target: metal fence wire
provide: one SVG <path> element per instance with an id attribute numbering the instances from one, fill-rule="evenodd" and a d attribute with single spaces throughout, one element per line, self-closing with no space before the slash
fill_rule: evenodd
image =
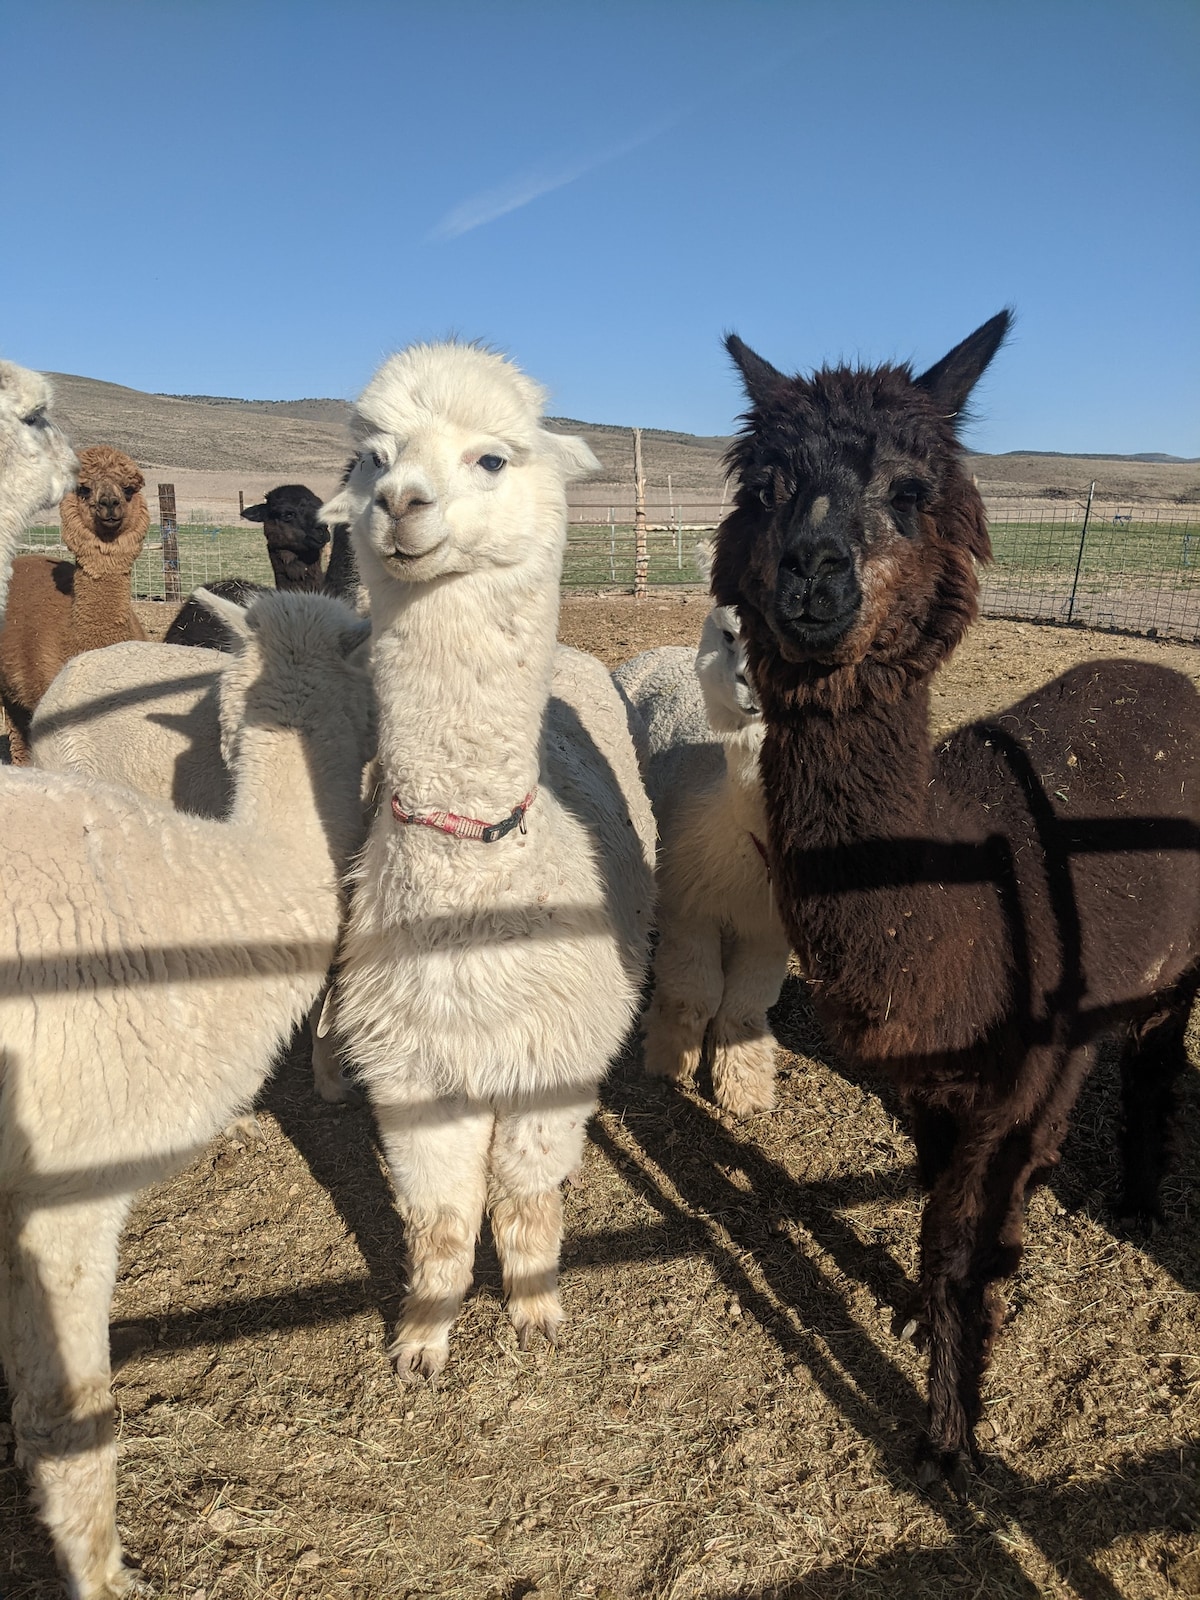
<path id="1" fill-rule="evenodd" d="M 1104 500 L 1093 487 L 1078 497 L 987 499 L 995 560 L 981 572 L 981 603 L 986 616 L 1065 623 L 1200 643 L 1200 504 Z M 178 506 L 175 555 L 159 521 L 152 525 L 132 576 L 133 595 L 143 599 L 170 599 L 176 570 L 181 593 L 224 577 L 246 577 L 270 586 L 273 580 L 261 528 L 238 520 L 237 503 Z M 577 589 L 633 589 L 636 556 L 633 491 L 585 486 L 570 506 L 564 585 Z M 718 497 L 679 499 L 673 493 L 650 490 L 647 495 L 647 583 L 653 589 L 700 583 L 695 547 L 711 539 L 729 504 Z M 57 525 L 30 529 L 23 550 L 60 557 L 66 554 Z"/>

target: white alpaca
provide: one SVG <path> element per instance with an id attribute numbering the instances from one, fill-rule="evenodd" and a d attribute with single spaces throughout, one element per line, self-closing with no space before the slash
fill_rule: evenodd
<path id="1" fill-rule="evenodd" d="M 658 879 L 658 943 L 654 959 L 655 989 L 644 1019 L 646 1070 L 678 1080 L 694 1075 L 709 1036 L 714 1096 L 721 1107 L 742 1117 L 773 1106 L 776 1043 L 765 1014 L 779 996 L 790 950 L 771 892 L 765 857 L 766 828 L 758 763 L 763 728 L 735 609 L 717 606 L 705 620 L 698 653 L 669 647 L 646 652 L 620 667 L 613 676 L 645 719 L 649 754 L 645 773 L 659 828 Z"/>
<path id="2" fill-rule="evenodd" d="M 79 463 L 65 437 L 50 420 L 51 387 L 42 375 L 6 361 L 0 361 L 0 619 L 4 612 L 13 557 L 30 518 L 41 508 L 54 505 L 74 487 Z"/>
<path id="3" fill-rule="evenodd" d="M 226 653 L 200 647 L 129 641 L 76 656 L 65 664 L 40 702 L 30 729 L 30 763 L 44 770 L 76 773 L 138 790 L 198 817 L 226 817 L 234 796 L 231 776 L 221 754 L 217 699 Z M 320 1003 L 310 1019 L 314 1087 L 329 1102 L 344 1101 L 353 1094 L 331 1035 L 319 1032 Z M 360 806 L 359 844 L 367 825 Z M 363 691 L 370 697 L 369 679 L 363 674 Z"/>
<path id="4" fill-rule="evenodd" d="M 354 842 L 359 775 L 372 730 L 363 673 L 346 659 L 363 638 L 364 624 L 335 600 L 291 593 L 266 597 L 249 612 L 217 602 L 241 649 L 227 661 L 221 687 L 222 731 L 234 780 L 235 799 L 227 822 L 186 816 L 136 793 L 77 777 L 26 769 L 0 771 L 6 867 L 0 882 L 0 1220 L 0 1347 L 11 1393 L 18 1452 L 75 1600 L 108 1600 L 130 1587 L 115 1526 L 115 1457 L 107 1322 L 121 1228 L 136 1191 L 184 1166 L 233 1115 L 249 1106 L 283 1045 L 322 987 L 335 949 L 341 910 L 341 875 Z"/>
<path id="5" fill-rule="evenodd" d="M 512 1320 L 524 1346 L 535 1328 L 554 1340 L 562 1317 L 557 1291 L 562 1180 L 578 1165 L 599 1082 L 636 1016 L 653 908 L 653 824 L 623 703 L 599 662 L 554 644 L 566 523 L 564 482 L 596 466 L 583 442 L 542 429 L 543 390 L 501 357 L 467 345 L 414 346 L 386 362 L 358 402 L 353 426 L 361 447 L 358 466 L 321 516 L 351 523 L 359 567 L 370 594 L 382 785 L 378 812 L 356 870 L 337 983 L 338 1020 L 376 1113 L 408 1239 L 409 1288 L 391 1352 L 402 1374 L 434 1375 L 447 1358 L 449 1330 L 471 1279 L 475 1240 L 488 1207 Z"/>

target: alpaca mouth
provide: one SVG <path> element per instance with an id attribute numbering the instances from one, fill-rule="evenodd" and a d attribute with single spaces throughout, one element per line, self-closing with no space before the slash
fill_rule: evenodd
<path id="1" fill-rule="evenodd" d="M 857 599 L 841 613 L 828 618 L 816 617 L 802 613 L 794 616 L 781 615 L 777 609 L 770 623 L 785 658 L 795 662 L 812 660 L 833 655 L 851 630 L 858 614 Z"/>
<path id="2" fill-rule="evenodd" d="M 398 563 L 402 565 L 410 565 L 438 552 L 445 545 L 446 540 L 441 540 L 426 548 L 413 551 L 406 551 L 397 546 L 387 553 L 384 559 L 390 563 Z"/>

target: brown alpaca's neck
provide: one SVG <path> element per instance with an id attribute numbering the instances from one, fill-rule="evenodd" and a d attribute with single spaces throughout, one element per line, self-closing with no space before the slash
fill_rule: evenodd
<path id="1" fill-rule="evenodd" d="M 937 1008 L 930 1003 L 929 976 L 944 937 L 961 941 L 960 969 L 967 965 L 973 912 L 956 897 L 949 903 L 939 867 L 957 829 L 953 805 L 936 782 L 929 740 L 929 683 L 923 678 L 890 703 L 872 701 L 837 713 L 811 706 L 770 712 L 761 760 L 777 898 L 789 935 L 814 988 L 814 999 L 841 1046 L 877 1058 L 920 1053 L 929 1046 L 928 1024 Z"/>
<path id="2" fill-rule="evenodd" d="M 133 611 L 130 590 L 130 568 L 92 573 L 77 565 L 74 573 L 70 631 L 71 654 L 113 643 L 143 638 L 144 634 Z"/>

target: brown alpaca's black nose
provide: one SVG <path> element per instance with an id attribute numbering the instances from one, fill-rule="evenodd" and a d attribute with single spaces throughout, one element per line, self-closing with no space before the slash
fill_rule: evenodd
<path id="1" fill-rule="evenodd" d="M 801 528 L 790 533 L 780 559 L 776 584 L 775 611 L 777 624 L 794 640 L 817 650 L 838 640 L 854 620 L 861 598 L 853 552 L 847 540 L 837 532 Z"/>

